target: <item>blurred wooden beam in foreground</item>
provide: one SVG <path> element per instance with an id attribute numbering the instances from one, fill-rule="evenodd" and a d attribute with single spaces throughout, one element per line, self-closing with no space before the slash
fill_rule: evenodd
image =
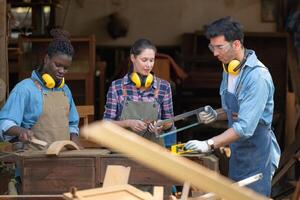
<path id="1" fill-rule="evenodd" d="M 173 155 L 166 149 L 156 144 L 114 124 L 108 121 L 103 121 L 101 122 L 95 122 L 83 128 L 81 133 L 86 139 L 94 142 L 103 144 L 113 149 L 131 156 L 137 161 L 151 168 L 182 182 L 188 182 L 192 185 L 207 192 L 212 192 L 223 198 L 233 200 L 262 200 L 267 198 L 262 196 L 247 188 L 240 188 L 232 184 L 230 180 L 183 157 Z"/>

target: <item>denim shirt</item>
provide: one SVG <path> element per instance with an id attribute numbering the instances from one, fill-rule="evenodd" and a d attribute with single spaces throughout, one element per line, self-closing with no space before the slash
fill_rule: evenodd
<path id="1" fill-rule="evenodd" d="M 254 50 L 249 50 L 250 54 L 247 59 L 240 73 L 235 86 L 235 95 L 237 96 L 239 107 L 238 120 L 232 124 L 232 127 L 237 134 L 243 139 L 249 138 L 253 135 L 258 123 L 262 123 L 267 126 L 269 125 L 271 126 L 273 116 L 274 102 L 273 97 L 275 89 L 273 83 L 271 76 L 268 70 L 258 59 L 255 54 Z M 225 103 L 224 94 L 227 89 L 228 75 L 227 73 L 223 72 L 223 79 L 221 83 L 220 90 L 221 99 L 222 103 L 222 107 L 225 111 L 227 109 Z"/>
<path id="2" fill-rule="evenodd" d="M 43 103 L 43 97 L 41 93 L 45 94 L 51 91 L 64 91 L 64 92 L 68 98 L 70 106 L 69 117 L 69 129 L 70 133 L 79 133 L 78 122 L 79 124 L 79 117 L 73 100 L 72 95 L 70 90 L 66 84 L 61 88 L 57 88 L 49 89 L 45 87 L 43 83 L 39 78 L 35 71 L 33 71 L 31 77 L 24 80 L 20 82 L 15 86 L 5 104 L 2 108 L 0 112 L 0 141 L 9 141 L 13 137 L 2 134 L 6 131 L 13 126 L 19 126 L 24 128 L 29 129 L 36 123 L 39 117 L 42 113 Z M 42 87 L 42 92 L 36 86 L 32 79 L 39 81 Z"/>

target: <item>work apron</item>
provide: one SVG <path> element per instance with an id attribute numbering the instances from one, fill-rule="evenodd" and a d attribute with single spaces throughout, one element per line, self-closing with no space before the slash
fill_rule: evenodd
<path id="1" fill-rule="evenodd" d="M 158 101 L 159 83 L 158 86 L 154 93 L 154 100 L 150 102 L 137 102 L 131 101 L 127 95 L 126 89 L 124 85 L 122 89 L 122 90 L 124 98 L 123 108 L 122 110 L 120 119 L 123 120 L 132 119 L 141 120 L 145 122 L 150 122 L 157 121 L 158 119 L 159 102 Z M 143 137 L 148 139 L 153 142 L 160 144 L 162 146 L 164 146 L 164 142 L 163 138 L 157 138 L 154 133 L 152 133 L 147 130 L 145 131 L 137 134 Z M 151 185 L 134 185 L 138 188 L 143 191 L 153 193 L 153 186 Z M 171 193 L 171 186 L 165 186 L 164 189 L 164 199 L 166 199 Z"/>
<path id="2" fill-rule="evenodd" d="M 31 129 L 37 139 L 45 141 L 50 145 L 52 143 L 56 141 L 63 140 L 70 140 L 69 127 L 69 105 L 68 98 L 63 91 L 48 91 L 47 93 L 43 93 L 41 85 L 38 82 L 34 80 L 35 84 L 42 93 L 43 103 L 42 113 L 36 123 Z M 30 142 L 29 147 L 30 150 L 43 150 L 44 148 L 39 145 L 34 144 Z"/>
<path id="3" fill-rule="evenodd" d="M 122 90 L 124 97 L 123 108 L 121 114 L 120 120 L 125 120 L 130 119 L 141 120 L 148 123 L 151 122 L 156 121 L 158 120 L 158 116 L 159 104 L 157 99 L 158 95 L 158 89 L 155 90 L 154 96 L 154 100 L 150 102 L 139 102 L 131 101 L 127 95 L 126 89 L 124 85 Z M 137 133 L 139 135 L 163 146 L 164 146 L 164 142 L 162 138 L 157 138 L 154 133 L 152 133 L 147 130 L 146 131 Z"/>
<path id="4" fill-rule="evenodd" d="M 230 145 L 231 152 L 231 156 L 229 162 L 229 176 L 232 180 L 237 181 L 244 179 L 256 174 L 261 173 L 263 174 L 263 179 L 249 185 L 247 186 L 257 192 L 270 197 L 271 189 L 271 181 L 273 173 L 275 168 L 272 164 L 272 150 L 271 152 L 272 144 L 272 135 L 275 137 L 270 125 L 266 125 L 259 123 L 252 137 L 245 139 L 240 139 Z M 239 107 L 237 98 L 234 94 L 230 93 L 226 90 L 224 96 L 225 104 L 227 107 L 228 124 L 230 128 L 236 119 L 233 119 L 233 115 L 239 111 Z"/>

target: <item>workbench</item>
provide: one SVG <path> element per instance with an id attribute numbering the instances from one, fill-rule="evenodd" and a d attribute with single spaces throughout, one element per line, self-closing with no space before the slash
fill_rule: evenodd
<path id="1" fill-rule="evenodd" d="M 104 179 L 107 165 L 117 165 L 130 166 L 131 168 L 129 184 L 138 185 L 161 185 L 165 186 L 176 185 L 183 185 L 183 183 L 179 183 L 140 164 L 130 159 L 130 156 L 126 156 L 118 153 L 113 153 L 105 149 L 86 149 L 82 150 L 63 151 L 57 156 L 48 157 L 44 152 L 26 152 L 18 154 L 17 158 L 19 166 L 21 170 L 22 188 L 22 194 L 61 194 L 65 192 L 69 192 L 71 187 L 75 187 L 79 189 L 86 189 L 98 187 L 101 187 Z M 214 155 L 193 154 L 185 156 L 206 167 L 219 173 L 218 160 Z"/>

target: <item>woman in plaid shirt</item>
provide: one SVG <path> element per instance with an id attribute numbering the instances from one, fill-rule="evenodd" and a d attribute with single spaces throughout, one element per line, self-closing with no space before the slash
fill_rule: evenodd
<path id="1" fill-rule="evenodd" d="M 170 130 L 173 126 L 172 122 L 156 129 L 154 125 L 157 120 L 162 120 L 170 118 L 174 116 L 173 111 L 172 94 L 170 85 L 167 81 L 157 77 L 151 73 L 154 65 L 156 51 L 156 47 L 147 39 L 138 39 L 133 45 L 130 51 L 130 57 L 131 65 L 128 73 L 123 78 L 113 81 L 107 94 L 107 99 L 105 107 L 104 118 L 106 120 L 112 120 L 117 124 L 122 127 L 129 129 L 146 138 L 157 143 L 164 145 L 164 142 L 156 136 L 166 130 Z M 175 143 L 176 137 L 175 133 L 165 140 L 169 143 Z M 169 146 L 171 144 L 165 144 Z"/>

